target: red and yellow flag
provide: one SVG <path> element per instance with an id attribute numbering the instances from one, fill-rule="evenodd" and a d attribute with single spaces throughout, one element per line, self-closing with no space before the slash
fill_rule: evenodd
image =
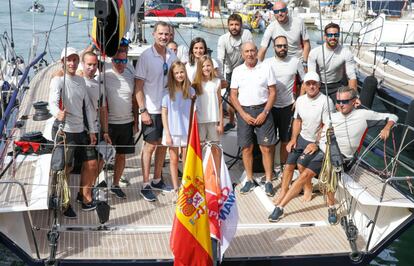
<path id="1" fill-rule="evenodd" d="M 197 266 L 208 266 L 213 265 L 211 240 L 210 237 L 208 213 L 206 204 L 204 180 L 203 175 L 202 154 L 198 131 L 196 112 L 194 112 L 194 117 L 192 122 L 186 160 L 183 173 L 182 186 L 179 192 L 170 240 L 170 246 L 174 256 L 174 265 Z"/>

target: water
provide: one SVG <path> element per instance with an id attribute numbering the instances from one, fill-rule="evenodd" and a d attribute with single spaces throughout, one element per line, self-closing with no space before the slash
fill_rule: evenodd
<path id="1" fill-rule="evenodd" d="M 46 12 L 39 14 L 26 12 L 29 6 L 31 1 L 23 0 L 12 0 L 14 41 L 17 53 L 25 58 L 26 62 L 29 57 L 33 33 L 38 37 L 39 48 L 36 54 L 42 53 L 46 40 L 46 33 L 49 29 L 52 22 L 57 0 L 39 1 L 45 6 Z M 93 10 L 79 10 L 70 5 L 70 10 L 67 14 L 74 12 L 74 16 L 64 16 L 64 12 L 67 7 L 67 1 L 60 1 L 60 5 L 57 10 L 53 30 L 50 35 L 49 44 L 46 58 L 48 62 L 52 62 L 59 58 L 60 53 L 65 43 L 65 23 L 69 17 L 69 24 L 68 45 L 81 49 L 85 48 L 90 42 L 88 35 L 90 31 L 90 20 L 93 16 Z M 411 250 L 411 245 L 414 241 L 414 228 L 412 227 L 399 238 L 396 240 L 373 261 L 370 265 L 411 265 L 414 259 L 414 255 Z M 218 36 L 224 33 L 223 29 L 204 29 L 177 29 L 175 39 L 179 44 L 189 43 L 191 39 L 198 36 L 204 38 L 211 49 L 216 50 Z M 7 265 L 25 265 L 0 243 L 0 266 Z M 0 10 L 0 32 L 6 31 L 10 34 L 10 27 L 7 1 L 3 0 L 0 2 L 3 6 Z M 320 37 L 319 33 L 310 30 L 313 48 L 315 43 Z M 147 28 L 145 34 L 148 41 L 152 40 L 151 33 L 152 29 Z M 259 44 L 262 36 L 254 33 L 255 42 Z M 80 21 L 79 15 L 83 16 Z M 215 55 L 215 51 L 213 51 L 213 58 Z M 268 56 L 273 54 L 268 52 Z"/>

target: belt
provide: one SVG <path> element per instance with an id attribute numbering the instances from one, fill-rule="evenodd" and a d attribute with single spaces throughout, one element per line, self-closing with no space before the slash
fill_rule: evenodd
<path id="1" fill-rule="evenodd" d="M 259 109 L 265 107 L 266 103 L 265 103 L 258 105 L 246 106 L 242 106 L 243 108 L 250 109 Z"/>

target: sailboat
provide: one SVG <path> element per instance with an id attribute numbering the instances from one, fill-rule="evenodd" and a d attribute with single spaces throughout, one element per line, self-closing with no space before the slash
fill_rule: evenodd
<path id="1" fill-rule="evenodd" d="M 125 189 L 127 199 L 123 200 L 107 195 L 107 185 L 100 189 L 110 209 L 109 215 L 92 212 L 82 212 L 77 203 L 71 203 L 78 214 L 78 219 L 65 219 L 62 215 L 60 193 L 54 194 L 59 184 L 50 174 L 51 152 L 36 153 L 31 145 L 26 151 L 18 149 L 16 141 L 23 141 L 28 138 L 37 144 L 41 135 L 40 149 L 48 148 L 51 120 L 34 119 L 35 111 L 33 103 L 48 101 L 49 85 L 53 73 L 61 67 L 60 61 L 53 63 L 38 72 L 28 83 L 26 78 L 30 68 L 43 58 L 44 52 L 30 62 L 17 79 L 2 117 L 2 124 L 0 189 L 0 241 L 28 264 L 69 265 L 89 264 L 94 265 L 122 264 L 127 265 L 172 265 L 174 260 L 169 243 L 175 207 L 172 193 L 158 192 L 158 201 L 150 204 L 137 194 L 143 183 L 139 153 L 127 157 L 126 175 L 130 178 L 131 185 Z M 235 237 L 224 255 L 223 263 L 230 265 L 269 263 L 295 263 L 299 265 L 333 265 L 366 264 L 413 224 L 414 220 L 412 195 L 399 184 L 404 184 L 413 177 L 414 170 L 404 160 L 405 151 L 413 139 L 413 128 L 399 123 L 396 127 L 401 130 L 403 138 L 397 139 L 395 153 L 385 156 L 387 163 L 383 165 L 371 161 L 367 154 L 374 153 L 374 143 L 363 150 L 352 169 L 342 174 L 337 195 L 339 206 L 340 223 L 331 226 L 327 220 L 327 207 L 321 194 L 317 194 L 311 202 L 304 204 L 299 197 L 295 199 L 286 208 L 287 215 L 278 223 L 268 223 L 267 218 L 273 207 L 271 199 L 266 196 L 261 181 L 262 173 L 254 173 L 259 185 L 249 195 L 240 195 L 239 190 L 243 177 L 243 167 L 238 153 L 236 132 L 232 131 L 224 136 L 222 141 L 227 160 L 232 164 L 230 174 L 236 186 L 236 198 L 238 206 L 239 220 Z M 71 174 L 68 187 L 73 196 L 78 191 L 79 175 Z M 100 178 L 108 181 L 113 173 L 106 167 Z M 143 3 L 131 2 L 136 11 Z M 141 150 L 142 140 L 136 143 L 136 150 Z M 280 181 L 275 180 L 273 185 L 278 188 Z M 164 175 L 168 178 L 168 170 L 164 170 Z M 117 48 L 108 47 L 107 51 Z M 134 55 L 139 59 L 139 53 Z M 133 17 L 134 11 L 129 13 Z"/>

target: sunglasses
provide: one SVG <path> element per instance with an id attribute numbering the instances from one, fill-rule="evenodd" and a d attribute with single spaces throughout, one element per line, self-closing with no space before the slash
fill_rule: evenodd
<path id="1" fill-rule="evenodd" d="M 128 46 L 129 45 L 129 41 L 127 39 L 123 38 L 122 37 L 120 44 L 120 46 Z"/>
<path id="2" fill-rule="evenodd" d="M 354 98 L 350 98 L 352 99 L 346 99 L 342 100 L 336 99 L 336 103 L 339 104 L 341 104 L 346 105 L 350 103 Z"/>
<path id="3" fill-rule="evenodd" d="M 338 38 L 340 35 L 340 33 L 326 33 L 326 36 L 329 38 L 334 38 L 332 37 Z"/>
<path id="4" fill-rule="evenodd" d="M 168 65 L 165 61 L 164 63 L 163 66 L 163 72 L 164 76 L 167 75 L 168 71 Z"/>
<path id="5" fill-rule="evenodd" d="M 122 64 L 120 63 L 124 64 L 127 64 L 128 60 L 129 59 L 120 59 L 114 58 L 113 57 L 112 62 L 116 64 Z"/>
<path id="6" fill-rule="evenodd" d="M 288 47 L 288 45 L 286 44 L 276 44 L 275 47 L 280 49 L 283 48 L 287 49 Z"/>
<path id="7" fill-rule="evenodd" d="M 283 13 L 287 12 L 287 7 L 284 7 L 284 8 L 276 10 L 273 10 L 273 13 L 276 14 Z"/>

